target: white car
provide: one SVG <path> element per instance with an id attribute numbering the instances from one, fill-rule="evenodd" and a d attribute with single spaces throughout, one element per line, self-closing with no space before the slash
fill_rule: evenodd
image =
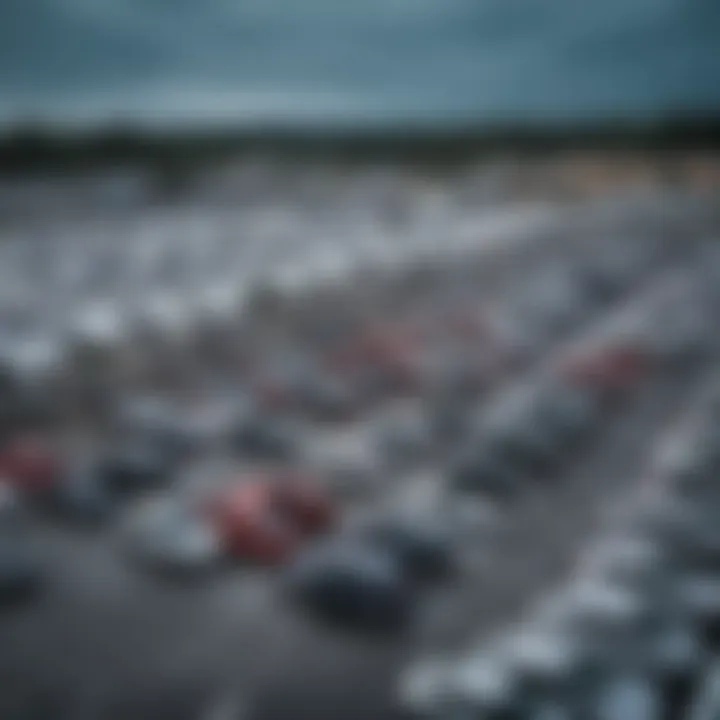
<path id="1" fill-rule="evenodd" d="M 577 698 L 574 689 L 582 672 L 587 654 L 587 647 L 579 638 L 568 633 L 561 629 L 530 625 L 526 628 L 521 625 L 517 631 L 511 631 L 504 640 L 509 663 L 514 670 L 517 679 L 520 708 L 536 710 L 550 703 L 571 702 Z"/>
<path id="2" fill-rule="evenodd" d="M 456 661 L 450 676 L 446 693 L 447 708 L 457 708 L 459 717 L 495 718 L 514 717 L 519 709 L 519 675 L 509 656 L 500 648 L 496 650 L 492 647 L 481 652 L 473 651 Z"/>
<path id="3" fill-rule="evenodd" d="M 172 498 L 158 496 L 144 500 L 131 509 L 121 525 L 121 539 L 127 552 L 142 564 L 162 571 L 182 573 L 191 573 L 210 569 L 220 558 L 220 543 L 210 525 L 206 523 L 187 505 Z"/>
<path id="4" fill-rule="evenodd" d="M 414 662 L 403 672 L 399 679 L 397 689 L 397 701 L 399 706 L 413 717 L 425 718 L 434 717 L 442 711 L 444 703 L 448 698 L 450 682 L 452 675 L 454 663 L 451 659 L 440 656 L 431 656 Z"/>

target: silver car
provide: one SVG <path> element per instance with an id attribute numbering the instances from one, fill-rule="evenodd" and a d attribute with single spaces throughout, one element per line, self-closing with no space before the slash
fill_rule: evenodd
<path id="1" fill-rule="evenodd" d="M 174 573 L 193 573 L 210 569 L 220 558 L 220 543 L 212 528 L 195 514 L 189 505 L 173 498 L 163 497 L 153 497 L 143 501 L 132 508 L 121 524 L 121 540 L 128 554 L 143 565 L 162 571 Z"/>

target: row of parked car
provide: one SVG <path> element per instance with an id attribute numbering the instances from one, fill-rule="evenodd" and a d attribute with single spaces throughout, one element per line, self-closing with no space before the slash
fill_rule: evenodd
<path id="1" fill-rule="evenodd" d="M 570 453 L 577 451 L 621 399 L 652 373 L 693 369 L 716 348 L 711 324 L 713 305 L 704 293 L 704 288 L 686 268 L 662 276 L 630 305 L 622 307 L 584 337 L 551 359 L 549 366 L 519 385 L 471 422 L 449 475 L 453 489 L 509 500 L 527 478 L 546 476 L 555 471 L 560 461 Z"/>
<path id="2" fill-rule="evenodd" d="M 717 375 L 701 381 L 698 395 L 682 417 L 660 440 L 646 463 L 645 479 L 620 500 L 620 511 L 610 518 L 604 532 L 580 557 L 568 584 L 541 599 L 520 623 L 500 632 L 495 638 L 482 637 L 461 653 L 417 661 L 408 670 L 399 685 L 399 702 L 415 717 L 446 719 L 461 717 L 531 719 L 550 717 L 572 718 L 706 718 L 717 712 L 716 681 L 710 660 L 717 654 L 720 637 L 720 588 L 716 575 L 719 541 L 717 521 L 719 511 L 717 434 L 720 421 Z"/>
<path id="3" fill-rule="evenodd" d="M 595 255 L 583 247 L 559 264 L 556 258 L 516 305 L 500 304 L 489 313 L 477 312 L 476 295 L 462 296 L 463 303 L 439 305 L 436 313 L 365 323 L 327 341 L 309 340 L 297 353 L 304 359 L 310 354 L 313 364 L 291 363 L 291 372 L 276 374 L 272 353 L 289 347 L 270 344 L 240 374 L 244 382 L 229 392 L 224 388 L 217 408 L 192 399 L 159 398 L 121 388 L 101 429 L 90 436 L 90 450 L 65 441 L 53 431 L 58 427 L 47 407 L 29 407 L 27 390 L 18 397 L 12 381 L 4 388 L 8 435 L 0 454 L 7 517 L 18 514 L 18 495 L 31 500 L 35 507 L 78 520 L 102 522 L 119 513 L 117 540 L 141 564 L 181 573 L 216 567 L 227 557 L 263 564 L 286 566 L 293 594 L 332 615 L 332 609 L 362 620 L 398 623 L 409 616 L 418 578 L 442 576 L 453 567 L 452 542 L 445 529 L 425 519 L 379 517 L 361 527 L 346 527 L 329 479 L 320 473 L 298 469 L 297 422 L 315 427 L 318 414 L 335 424 L 373 416 L 370 409 L 399 396 L 436 397 L 438 384 L 452 403 L 451 412 L 464 412 L 468 398 L 481 399 L 479 391 L 505 377 L 512 363 L 488 373 L 486 357 L 537 356 L 545 346 L 573 331 L 633 288 L 652 271 L 680 255 L 671 243 L 648 237 L 629 247 L 618 239 Z M 585 420 L 591 420 L 605 383 L 621 383 L 641 371 L 648 354 L 623 345 L 578 359 L 540 390 L 529 393 L 542 416 L 543 433 L 556 419 L 565 444 Z M 231 476 L 225 486 L 187 498 L 176 486 L 180 472 L 197 457 L 217 452 L 221 446 L 260 466 Z M 552 461 L 555 450 L 535 435 L 541 420 L 523 411 L 515 419 L 530 432 L 524 439 L 521 426 L 502 453 L 507 463 Z M 39 588 L 42 564 L 18 552 L 19 523 L 3 522 L 15 535 L 6 545 L 8 596 L 16 588 Z M 480 477 L 473 487 L 487 490 L 490 474 L 470 467 L 462 454 L 450 474 L 452 487 L 468 489 L 467 477 Z M 438 364 L 427 360 L 443 347 L 459 351 L 466 367 L 439 363 L 446 377 L 438 382 Z M 477 427 L 481 442 L 468 441 L 476 454 L 500 431 Z M 526 326 L 534 329 L 533 343 L 513 343 Z M 478 363 L 482 382 L 474 384 Z M 140 494 L 140 502 L 122 501 Z M 33 433 L 15 432 L 27 426 Z"/>
<path id="4" fill-rule="evenodd" d="M 182 333 L 199 323 L 228 322 L 240 306 L 253 300 L 257 286 L 304 293 L 312 282 L 337 282 L 347 272 L 361 267 L 376 271 L 399 265 L 420 254 L 435 254 L 438 244 L 427 230 L 429 222 L 443 228 L 445 249 L 461 245 L 462 235 L 484 232 L 490 212 L 456 203 L 452 191 L 438 186 L 430 193 L 448 201 L 428 202 L 415 181 L 404 178 L 418 195 L 402 193 L 404 210 L 394 219 L 382 210 L 394 188 L 388 187 L 381 196 L 363 191 L 356 197 L 358 179 L 343 177 L 325 190 L 338 201 L 320 211 L 303 197 L 308 189 L 302 184 L 288 197 L 273 192 L 248 203 L 258 190 L 243 186 L 238 196 L 221 202 L 187 198 L 182 206 L 157 204 L 151 194 L 131 203 L 132 213 L 111 213 L 102 219 L 75 212 L 53 227 L 46 226 L 47 218 L 34 217 L 33 223 L 16 222 L 4 232 L 0 249 L 0 359 L 30 372 L 44 372 L 73 354 L 77 346 L 137 341 L 148 333 Z M 520 223 L 545 221 L 542 213 L 533 213 Z M 89 203 L 93 193 L 79 196 Z M 278 187 L 288 180 L 277 178 Z"/>
<path id="5" fill-rule="evenodd" d="M 415 307 L 395 309 L 381 319 L 371 317 L 323 341 L 282 349 L 278 359 L 277 347 L 269 347 L 270 358 L 260 353 L 249 376 L 265 402 L 312 417 L 356 417 L 362 408 L 399 395 L 432 395 L 443 391 L 473 395 L 487 388 L 507 366 L 526 362 L 544 345 L 576 329 L 629 289 L 662 260 L 661 242 L 645 242 L 642 252 L 618 250 L 616 262 L 609 262 L 605 254 L 593 257 L 575 248 L 578 257 L 549 256 L 545 267 L 529 269 L 519 277 L 493 306 L 477 287 L 446 288 L 445 295 Z"/>

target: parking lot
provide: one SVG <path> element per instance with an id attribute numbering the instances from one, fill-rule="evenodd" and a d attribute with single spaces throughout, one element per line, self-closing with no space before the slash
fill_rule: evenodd
<path id="1" fill-rule="evenodd" d="M 452 445 L 398 467 L 382 464 L 353 476 L 352 498 L 341 498 L 344 528 L 371 516 L 396 511 L 411 512 L 420 522 L 432 517 L 450 528 L 459 571 L 449 582 L 417 591 L 411 621 L 402 632 L 373 637 L 316 620 L 287 595 L 279 570 L 236 559 L 223 561 L 190 583 L 150 574 L 129 560 L 111 524 L 98 528 L 78 528 L 39 515 L 31 517 L 32 532 L 48 569 L 47 587 L 29 604 L 0 612 L 0 717 L 9 719 L 104 720 L 232 720 L 381 720 L 399 715 L 398 682 L 404 670 L 421 656 L 463 647 L 469 637 L 491 636 L 519 619 L 533 602 L 573 572 L 576 558 L 597 533 L 608 511 L 626 493 L 631 496 L 658 435 L 682 412 L 692 392 L 710 374 L 718 357 L 713 342 L 688 366 L 662 362 L 641 378 L 605 413 L 584 443 L 566 448 L 551 472 L 523 477 L 521 491 L 507 505 L 484 493 L 457 494 L 447 476 Z M 518 364 L 501 365 L 473 406 L 482 416 L 508 400 L 523 382 L 542 382 L 570 355 L 640 334 L 674 282 L 700 272 L 713 230 L 704 215 L 679 216 L 656 261 L 640 269 L 615 298 L 537 341 Z M 477 289 L 469 302 L 504 310 L 550 259 L 574 253 L 580 230 L 583 246 L 596 249 L 614 233 L 643 234 L 643 213 L 626 228 L 600 225 L 590 211 L 557 211 L 539 237 L 526 227 L 504 231 L 504 243 L 485 255 L 479 249 L 467 250 L 475 275 L 439 264 L 434 269 L 442 289 L 443 272 Z M 408 399 L 373 410 L 340 431 L 307 425 L 301 430 L 303 463 L 322 468 L 331 492 L 336 492 L 324 452 L 336 451 L 341 438 L 371 437 L 387 407 L 406 406 L 416 415 L 423 412 L 426 400 Z M 700 284 L 691 283 L 678 294 L 699 306 L 707 300 L 694 298 Z M 382 284 L 391 300 L 395 276 Z M 519 250 L 509 250 L 512 237 L 523 239 Z M 388 310 L 379 302 L 368 304 L 376 313 Z M 676 253 L 679 241 L 687 244 L 689 251 Z"/>

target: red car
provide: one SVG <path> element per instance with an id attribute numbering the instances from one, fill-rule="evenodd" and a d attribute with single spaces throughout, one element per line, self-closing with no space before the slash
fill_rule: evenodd
<path id="1" fill-rule="evenodd" d="M 338 511 L 331 497 L 321 486 L 310 478 L 299 474 L 277 474 L 272 482 L 266 486 L 271 497 L 271 501 L 278 512 L 286 518 L 304 534 L 314 534 L 324 532 L 332 528 L 337 521 Z"/>
<path id="2" fill-rule="evenodd" d="M 651 356 L 641 348 L 628 344 L 619 344 L 601 348 L 589 354 L 578 356 L 573 358 L 563 366 L 563 374 L 568 379 L 591 386 L 598 390 L 613 393 L 620 392 L 632 388 L 649 372 L 651 365 Z"/>
<path id="3" fill-rule="evenodd" d="M 299 532 L 275 512 L 271 505 L 269 495 L 260 484 L 248 484 L 219 495 L 208 505 L 208 513 L 227 552 L 234 556 L 269 564 L 279 564 L 293 555 L 300 541 Z"/>
<path id="4" fill-rule="evenodd" d="M 53 449 L 40 438 L 32 436 L 22 436 L 12 440 L 0 450 L 0 477 L 20 490 L 29 493 L 40 493 L 50 490 L 58 480 L 61 472 L 59 459 Z"/>
<path id="5" fill-rule="evenodd" d="M 336 520 L 336 508 L 327 494 L 310 479 L 295 473 L 282 472 L 254 474 L 236 485 L 219 493 L 208 502 L 207 510 L 228 552 L 235 556 L 270 564 L 278 564 L 290 559 L 305 538 L 329 530 Z"/>

